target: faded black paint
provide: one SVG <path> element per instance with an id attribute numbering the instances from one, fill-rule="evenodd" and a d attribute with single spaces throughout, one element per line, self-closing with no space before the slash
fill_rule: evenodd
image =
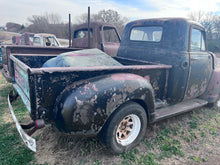
<path id="1" fill-rule="evenodd" d="M 127 24 L 124 31 L 118 53 L 118 56 L 121 57 L 131 58 L 135 57 L 136 59 L 155 62 L 172 65 L 169 75 L 167 97 L 167 101 L 172 104 L 182 101 L 184 99 L 189 99 L 194 98 L 202 94 L 210 79 L 210 70 L 212 63 L 206 64 L 207 60 L 200 60 L 205 57 L 199 57 L 198 62 L 203 62 L 192 67 L 191 69 L 191 58 L 189 45 L 190 41 L 190 32 L 192 27 L 196 27 L 204 32 L 204 28 L 200 25 L 198 23 L 181 18 L 163 18 L 159 19 L 157 18 L 155 19 L 150 19 L 135 21 Z M 163 28 L 163 34 L 160 42 L 154 42 L 132 41 L 130 39 L 130 32 L 133 27 L 137 27 L 140 26 L 158 26 Z M 204 68 L 205 67 L 209 68 L 206 74 L 197 74 L 197 76 L 202 76 L 196 81 L 195 77 L 194 75 L 193 80 L 197 82 L 193 83 L 188 84 L 188 80 L 191 72 L 196 71 L 199 66 L 199 64 L 201 68 L 202 63 Z M 194 84 L 198 85 L 194 91 L 189 94 L 192 89 L 190 87 Z M 205 82 L 200 84 L 200 81 Z M 186 89 L 188 87 L 191 89 Z"/>
<path id="2" fill-rule="evenodd" d="M 142 77 L 132 74 L 112 74 L 108 75 L 104 75 L 89 79 L 86 82 L 84 81 L 79 85 L 74 84 L 65 89 L 60 95 L 60 97 L 57 101 L 58 105 L 55 112 L 55 120 L 57 124 L 60 129 L 66 132 L 70 132 L 79 134 L 94 134 L 98 133 L 108 118 L 113 112 L 115 110 L 124 103 L 133 100 L 142 100 L 148 107 L 149 113 L 153 113 L 152 112 L 154 108 L 154 104 L 152 104 L 154 101 L 153 89 L 148 81 Z"/>
<path id="3" fill-rule="evenodd" d="M 42 66 L 47 59 L 53 57 L 45 55 L 39 56 L 21 55 L 12 56 L 12 60 L 25 68 L 24 69 L 28 74 L 30 93 L 31 115 L 32 119 L 45 118 L 46 121 L 53 122 L 55 118 L 58 126 L 63 130 L 67 132 L 84 133 L 89 135 L 98 133 L 104 123 L 115 109 L 126 101 L 133 100 L 141 102 L 145 105 L 148 112 L 150 121 L 153 121 L 154 117 L 154 97 L 164 99 L 166 94 L 167 74 L 168 74 L 167 70 L 172 66 L 151 63 L 151 62 L 132 60 L 133 59 L 115 58 L 115 59 L 125 66 L 81 67 L 39 68 L 40 62 Z M 72 103 L 79 103 L 74 106 L 82 105 L 70 111 L 72 118 L 68 118 L 67 111 L 62 110 L 66 99 L 68 96 L 75 99 Z M 82 96 L 84 87 L 88 87 L 87 94 Z M 124 76 L 129 76 L 130 80 L 119 80 Z M 118 76 L 114 79 L 111 75 L 117 75 L 120 74 L 123 76 Z M 78 104 L 83 100 L 83 104 Z M 89 127 L 94 129 L 89 131 Z M 144 81 L 145 85 L 140 83 Z M 115 94 L 113 93 L 114 89 L 116 90 Z M 88 112 L 84 111 L 89 108 Z M 94 82 L 94 86 L 90 84 Z"/>

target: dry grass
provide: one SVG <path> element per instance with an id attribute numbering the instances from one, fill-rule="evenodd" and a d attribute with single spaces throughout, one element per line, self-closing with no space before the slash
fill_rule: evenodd
<path id="1" fill-rule="evenodd" d="M 6 31 L 0 31 L 0 42 L 4 42 L 8 44 L 11 44 L 12 42 L 12 37 L 16 35 L 17 36 L 18 35 L 22 35 L 18 33 L 4 32 Z"/>

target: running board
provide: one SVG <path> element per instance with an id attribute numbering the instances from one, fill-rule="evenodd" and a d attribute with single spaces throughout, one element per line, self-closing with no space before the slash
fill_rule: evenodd
<path id="1" fill-rule="evenodd" d="M 184 113 L 192 110 L 193 109 L 201 107 L 209 103 L 205 100 L 199 99 L 193 99 L 191 100 L 183 101 L 183 102 L 163 108 L 155 110 L 156 118 L 155 117 L 155 122 L 164 119 L 175 116 L 176 115 Z"/>

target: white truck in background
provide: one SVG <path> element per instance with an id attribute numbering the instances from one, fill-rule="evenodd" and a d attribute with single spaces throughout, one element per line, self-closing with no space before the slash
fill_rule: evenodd
<path id="1" fill-rule="evenodd" d="M 46 33 L 37 33 L 39 34 L 35 34 L 34 37 L 33 42 L 33 46 L 40 46 L 49 47 L 47 46 L 61 47 L 61 45 L 57 39 L 55 35 Z"/>

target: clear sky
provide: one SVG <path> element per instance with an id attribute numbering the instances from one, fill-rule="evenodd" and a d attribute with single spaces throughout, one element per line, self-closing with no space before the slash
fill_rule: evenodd
<path id="1" fill-rule="evenodd" d="M 0 26 L 4 26 L 8 22 L 13 22 L 26 25 L 28 23 L 27 18 L 33 15 L 42 15 L 46 13 L 56 13 L 60 15 L 64 21 L 68 22 L 68 14 L 70 13 L 72 16 L 72 22 L 74 23 L 75 18 L 80 15 L 87 12 L 88 6 L 90 6 L 92 15 L 103 9 L 107 10 L 110 9 L 116 10 L 121 15 L 129 18 L 130 20 L 147 18 L 164 17 L 186 17 L 190 12 L 201 11 L 210 11 L 214 13 L 220 14 L 220 0 L 0 0 Z"/>

